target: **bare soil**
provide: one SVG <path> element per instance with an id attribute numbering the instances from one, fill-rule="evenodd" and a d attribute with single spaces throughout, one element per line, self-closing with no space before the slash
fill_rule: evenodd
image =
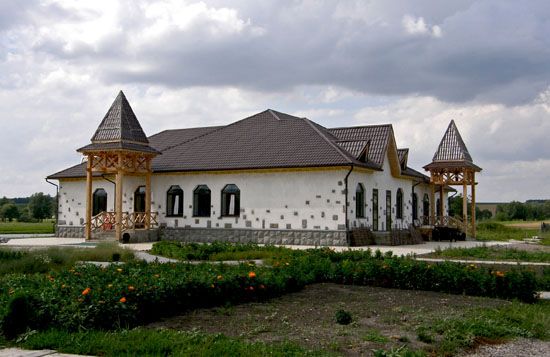
<path id="1" fill-rule="evenodd" d="M 220 333 L 250 341 L 276 342 L 281 341 L 292 341 L 306 348 L 322 349 L 345 355 L 371 355 L 374 350 L 382 348 L 387 349 L 400 347 L 406 344 L 409 348 L 430 350 L 431 346 L 418 340 L 416 330 L 419 326 L 441 318 L 447 318 L 464 314 L 467 310 L 478 307 L 494 307 L 509 303 L 502 300 L 464 296 L 422 291 L 411 291 L 360 286 L 349 286 L 333 284 L 317 284 L 304 287 L 302 291 L 261 303 L 249 303 L 236 306 L 201 309 L 179 316 L 171 317 L 149 325 L 150 328 L 167 328 L 181 330 L 197 330 L 209 333 Z M 353 323 L 344 326 L 336 323 L 335 314 L 340 308 L 352 313 Z"/>

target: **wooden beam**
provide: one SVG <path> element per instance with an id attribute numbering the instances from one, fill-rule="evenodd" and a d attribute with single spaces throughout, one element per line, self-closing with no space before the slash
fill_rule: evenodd
<path id="1" fill-rule="evenodd" d="M 473 238 L 476 238 L 476 223 L 475 196 L 475 184 L 476 186 L 475 179 L 475 172 L 471 172 L 471 180 L 472 178 L 471 185 L 471 194 L 472 198 L 471 203 L 471 214 L 472 230 L 472 234 Z"/>
<path id="2" fill-rule="evenodd" d="M 116 241 L 122 241 L 122 205 L 123 179 L 124 173 L 122 169 L 119 169 L 116 176 L 116 194 L 115 192 L 116 197 L 115 216 L 116 218 L 115 229 Z M 119 165 L 123 164 L 122 163 L 122 157 L 123 156 L 119 155 Z"/>
<path id="3" fill-rule="evenodd" d="M 91 155 L 88 155 L 87 167 L 86 172 L 87 172 L 86 181 L 86 211 L 85 234 L 85 239 L 90 241 L 91 237 L 91 227 L 93 198 L 92 197 L 92 159 Z"/>
<path id="4" fill-rule="evenodd" d="M 440 210 L 441 216 L 446 216 L 445 212 L 444 211 L 444 186 L 442 185 L 441 184 L 439 192 L 440 204 Z"/>
<path id="5" fill-rule="evenodd" d="M 463 182 L 463 206 L 463 223 L 466 224 L 467 224 L 468 215 L 467 210 L 468 212 L 467 197 L 467 183 L 465 179 Z"/>
<path id="6" fill-rule="evenodd" d="M 435 186 L 432 182 L 430 185 L 430 225 L 434 225 L 435 223 Z"/>
<path id="7" fill-rule="evenodd" d="M 147 172 L 145 175 L 146 182 L 145 205 L 145 229 L 150 229 L 151 211 L 151 180 L 150 159 L 147 159 L 147 163 L 146 164 L 147 168 Z"/>

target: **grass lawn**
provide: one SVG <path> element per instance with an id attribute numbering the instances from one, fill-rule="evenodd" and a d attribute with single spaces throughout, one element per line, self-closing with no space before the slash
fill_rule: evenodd
<path id="1" fill-rule="evenodd" d="M 360 286 L 348 286 L 332 284 L 313 284 L 299 292 L 290 294 L 262 303 L 251 303 L 191 311 L 183 315 L 171 317 L 135 330 L 108 332 L 94 331 L 70 333 L 57 331 L 49 331 L 28 334 L 18 345 L 25 348 L 38 349 L 55 349 L 65 353 L 114 356 L 123 355 L 189 355 L 194 356 L 241 355 L 245 356 L 268 355 L 281 356 L 306 355 L 366 355 L 379 351 L 402 350 L 412 352 L 407 356 L 440 355 L 453 355 L 483 343 L 500 343 L 515 337 L 536 338 L 546 340 L 550 339 L 550 303 L 525 304 L 501 300 L 421 291 L 409 291 Z M 338 325 L 335 320 L 335 312 L 341 309 L 351 312 L 352 322 L 347 325 Z"/>
<path id="2" fill-rule="evenodd" d="M 44 220 L 43 222 L 31 223 L 13 221 L 11 222 L 0 222 L 0 234 L 45 234 L 54 233 L 54 227 L 55 221 L 51 220 Z"/>
<path id="3" fill-rule="evenodd" d="M 544 250 L 530 251 L 504 247 L 491 247 L 481 246 L 483 247 L 465 248 L 452 248 L 441 250 L 425 255 L 426 257 L 447 258 L 469 259 L 480 260 L 511 261 L 538 262 L 550 262 L 550 249 L 546 248 Z"/>
<path id="4" fill-rule="evenodd" d="M 477 239 L 484 241 L 507 241 L 511 239 L 521 240 L 535 236 L 541 237 L 543 245 L 550 245 L 550 232 L 541 233 L 540 228 L 533 228 L 534 226 L 539 227 L 541 222 L 522 222 L 522 224 L 515 222 L 482 222 L 477 224 Z"/>

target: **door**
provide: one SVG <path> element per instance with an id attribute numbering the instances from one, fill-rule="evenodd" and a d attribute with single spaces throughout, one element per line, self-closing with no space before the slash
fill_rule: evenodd
<path id="1" fill-rule="evenodd" d="M 145 186 L 139 186 L 136 190 L 134 194 L 134 212 L 145 212 Z"/>

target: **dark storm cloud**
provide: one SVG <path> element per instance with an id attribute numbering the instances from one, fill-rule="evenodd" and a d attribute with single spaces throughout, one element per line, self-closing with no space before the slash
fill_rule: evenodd
<path id="1" fill-rule="evenodd" d="M 69 44 L 64 36 L 42 37 L 35 48 L 57 57 L 80 63 L 97 63 L 97 71 L 106 83 L 129 83 L 138 82 L 178 88 L 190 86 L 234 86 L 263 91 L 280 91 L 301 85 L 336 85 L 370 94 L 383 95 L 430 95 L 445 101 L 460 102 L 475 100 L 513 105 L 528 102 L 548 86 L 550 78 L 550 22 L 550 3 L 544 1 L 518 2 L 494 0 L 470 2 L 415 2 L 414 6 L 407 2 L 280 2 L 256 4 L 236 2 L 210 2 L 208 9 L 191 18 L 189 26 L 180 27 L 177 16 L 149 41 L 144 39 L 144 29 L 152 28 L 158 19 L 148 13 L 148 3 L 123 2 L 117 14 L 118 27 L 121 29 L 93 44 L 74 40 Z M 235 6 L 234 17 L 211 15 L 224 6 L 230 8 Z M 406 17 L 417 28 L 407 29 Z M 235 30 L 235 20 L 241 21 L 240 28 Z"/>

